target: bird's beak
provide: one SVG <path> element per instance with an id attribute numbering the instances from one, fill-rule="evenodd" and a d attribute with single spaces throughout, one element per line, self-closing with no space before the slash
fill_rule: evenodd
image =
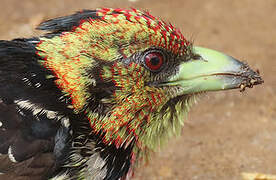
<path id="1" fill-rule="evenodd" d="M 178 73 L 174 76 L 170 78 L 166 84 L 170 86 L 173 85 L 180 86 L 183 94 L 187 94 L 208 91 L 214 91 L 230 89 L 239 88 L 243 90 L 247 87 L 252 87 L 255 85 L 260 84 L 264 82 L 258 72 L 253 71 L 248 65 L 220 52 L 213 50 L 205 48 L 199 47 L 193 47 L 193 53 L 197 54 L 199 58 L 192 59 L 187 61 L 180 64 Z"/>

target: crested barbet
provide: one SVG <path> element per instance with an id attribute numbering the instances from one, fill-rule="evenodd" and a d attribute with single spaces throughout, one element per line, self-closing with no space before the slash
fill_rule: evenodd
<path id="1" fill-rule="evenodd" d="M 202 47 L 194 46 L 192 42 L 186 39 L 177 28 L 146 12 L 133 9 L 120 9 L 103 8 L 95 10 L 84 10 L 68 16 L 51 19 L 40 24 L 37 29 L 49 32 L 39 37 L 14 39 L 10 41 L 0 40 L 0 179 L 45 179 L 60 180 L 75 179 L 104 180 L 130 179 L 136 166 L 147 161 L 151 152 L 155 151 L 167 141 L 169 137 L 180 134 L 187 111 L 197 95 L 207 91 L 214 91 L 238 88 L 243 90 L 247 87 L 252 87 L 263 82 L 258 72 L 251 70 L 248 65 L 222 53 Z"/>

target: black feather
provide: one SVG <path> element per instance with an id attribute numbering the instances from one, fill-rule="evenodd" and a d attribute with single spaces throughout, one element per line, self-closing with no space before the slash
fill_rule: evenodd
<path id="1" fill-rule="evenodd" d="M 73 29 L 73 27 L 78 26 L 79 24 L 82 20 L 86 20 L 90 18 L 92 19 L 96 19 L 99 18 L 96 14 L 96 10 L 82 10 L 84 11 L 80 11 L 72 15 L 66 16 L 48 20 L 48 21 L 43 22 L 36 28 L 39 30 L 43 30 L 50 31 L 53 33 L 57 33 L 65 31 L 69 31 Z"/>
<path id="2" fill-rule="evenodd" d="M 35 44 L 30 42 L 38 41 L 35 37 L 31 39 L 18 39 L 11 41 L 0 41 L 0 120 L 1 124 L 0 131 L 0 156 L 0 172 L 5 174 L 0 174 L 0 179 L 7 177 L 7 179 L 21 179 L 26 176 L 36 179 L 42 179 L 55 171 L 58 162 L 55 158 L 54 150 L 55 144 L 55 137 L 59 128 L 63 128 L 61 124 L 58 120 L 49 119 L 45 113 L 41 113 L 34 114 L 34 110 L 27 107 L 20 107 L 17 102 L 25 101 L 36 106 L 41 108 L 41 112 L 45 109 L 57 112 L 61 111 L 67 113 L 66 102 L 62 102 L 58 100 L 60 96 L 63 96 L 60 90 L 56 87 L 55 78 L 49 79 L 45 77 L 53 74 L 38 63 L 40 59 L 36 54 Z M 45 158 L 48 160 L 45 162 L 41 162 Z M 37 165 L 39 161 L 41 165 Z"/>
<path id="3" fill-rule="evenodd" d="M 0 104 L 0 120 L 1 124 L 0 131 L 0 153 L 3 155 L 0 155 L 0 172 L 5 174 L 0 174 L 0 179 L 4 179 L 6 177 L 9 179 L 24 179 L 24 177 L 34 177 L 34 179 L 42 179 L 47 176 L 49 172 L 55 168 L 54 155 L 55 154 L 49 153 L 53 151 L 54 145 L 54 140 L 55 133 L 49 134 L 47 137 L 41 138 L 35 133 L 33 133 L 33 123 L 40 123 L 36 119 L 32 119 L 34 116 L 19 114 L 16 104 L 6 104 L 2 101 Z M 54 131 L 58 128 L 53 128 L 49 131 Z M 42 124 L 46 124 L 43 121 Z M 38 164 L 39 161 L 42 164 Z"/>

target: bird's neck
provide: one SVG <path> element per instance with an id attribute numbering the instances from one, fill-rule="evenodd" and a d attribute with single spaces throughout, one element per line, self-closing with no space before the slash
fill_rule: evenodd
<path id="1" fill-rule="evenodd" d="M 102 138 L 103 134 L 91 132 L 91 129 L 89 129 L 89 124 L 87 127 L 87 120 L 84 118 L 77 121 L 72 121 L 73 134 L 72 145 L 73 145 L 64 163 L 64 168 L 63 172 L 70 172 L 66 175 L 77 179 L 85 177 L 88 179 L 123 179 L 131 175 L 132 169 L 135 163 L 135 156 L 133 153 L 133 149 L 134 143 L 132 143 L 127 147 L 117 147 L 113 144 L 107 144 L 103 142 Z"/>

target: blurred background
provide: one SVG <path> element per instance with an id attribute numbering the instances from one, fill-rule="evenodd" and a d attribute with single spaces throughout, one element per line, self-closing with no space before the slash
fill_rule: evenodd
<path id="1" fill-rule="evenodd" d="M 36 25 L 47 19 L 70 14 L 81 9 L 94 9 L 98 7 L 132 7 L 150 11 L 152 15 L 160 17 L 180 28 L 186 38 L 193 40 L 195 44 L 219 50 L 231 55 L 241 60 L 247 61 L 253 69 L 258 69 L 266 82 L 261 86 L 257 86 L 242 93 L 237 90 L 213 93 L 209 93 L 201 98 L 198 104 L 194 106 L 189 114 L 181 137 L 172 139 L 169 144 L 156 153 L 148 164 L 141 166 L 135 175 L 135 180 L 160 179 L 211 180 L 215 179 L 224 180 L 230 180 L 241 179 L 240 172 L 258 172 L 276 174 L 276 0 L 210 0 L 206 1 L 202 0 L 77 0 L 0 0 L 0 39 L 10 39 L 20 37 L 28 37 L 40 35 L 42 33 L 35 30 Z"/>

